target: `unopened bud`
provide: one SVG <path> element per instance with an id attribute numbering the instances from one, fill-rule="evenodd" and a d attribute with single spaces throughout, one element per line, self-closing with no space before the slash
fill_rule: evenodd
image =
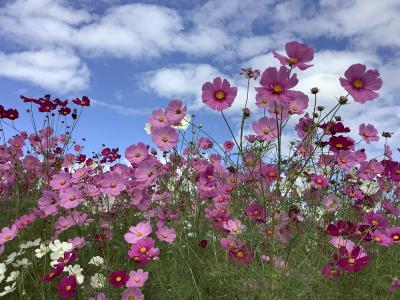
<path id="1" fill-rule="evenodd" d="M 343 105 L 347 103 L 348 102 L 348 98 L 344 96 L 341 96 L 339 99 L 339 104 Z"/>
<path id="2" fill-rule="evenodd" d="M 319 92 L 319 88 L 318 87 L 315 87 L 311 88 L 311 93 L 313 94 L 317 94 Z"/>
<path id="3" fill-rule="evenodd" d="M 318 118 L 318 113 L 313 113 L 313 118 Z"/>
<path id="4" fill-rule="evenodd" d="M 243 111 L 243 115 L 245 118 L 250 117 L 251 113 L 250 109 L 248 108 L 244 108 Z"/>
<path id="5" fill-rule="evenodd" d="M 335 116 L 335 120 L 337 121 L 341 121 L 341 119 L 342 121 L 341 116 Z"/>
<path id="6" fill-rule="evenodd" d="M 323 111 L 324 110 L 324 106 L 317 106 L 317 110 L 319 111 Z"/>

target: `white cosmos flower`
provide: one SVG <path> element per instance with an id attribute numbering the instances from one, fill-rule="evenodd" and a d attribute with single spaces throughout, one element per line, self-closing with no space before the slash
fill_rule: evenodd
<path id="1" fill-rule="evenodd" d="M 18 253 L 14 252 L 10 254 L 4 262 L 5 264 L 9 264 L 13 262 L 17 256 L 17 254 Z"/>
<path id="2" fill-rule="evenodd" d="M 39 248 L 35 249 L 35 255 L 37 258 L 41 258 L 49 252 L 50 250 L 49 246 L 43 243 L 41 243 Z"/>
<path id="3" fill-rule="evenodd" d="M 100 289 L 104 288 L 106 280 L 106 278 L 103 274 L 97 273 L 92 276 L 91 277 L 91 286 L 96 289 Z"/>
<path id="4" fill-rule="evenodd" d="M 96 266 L 100 266 L 104 264 L 104 260 L 103 258 L 99 256 L 94 256 L 96 257 L 92 257 L 89 262 L 89 264 L 95 265 Z"/>
<path id="5" fill-rule="evenodd" d="M 29 259 L 26 258 L 24 258 L 20 260 L 16 260 L 15 263 L 11 264 L 16 268 L 19 267 L 27 267 L 33 264 L 27 260 Z"/>
<path id="6" fill-rule="evenodd" d="M 4 263 L 0 263 L 0 283 L 2 282 L 5 277 L 5 276 L 6 270 L 7 272 L 6 265 Z"/>
<path id="7" fill-rule="evenodd" d="M 0 297 L 1 297 L 8 294 L 12 292 L 16 289 L 16 282 L 15 282 L 11 285 L 13 286 L 6 286 L 4 289 L 4 291 L 0 293 Z"/>
<path id="8" fill-rule="evenodd" d="M 36 247 L 40 244 L 41 240 L 40 238 L 39 238 L 34 241 L 28 241 L 28 242 L 24 244 L 24 243 L 19 246 L 21 250 L 22 249 L 26 249 L 34 247 Z"/>
<path id="9" fill-rule="evenodd" d="M 50 255 L 50 257 L 52 260 L 56 260 L 61 257 L 63 257 L 64 253 L 72 250 L 73 249 L 73 245 L 71 243 L 63 242 L 59 241 L 61 240 L 55 240 L 54 242 L 49 244 L 49 247 L 52 252 Z"/>
<path id="10" fill-rule="evenodd" d="M 190 124 L 191 119 L 191 115 L 188 113 L 187 113 L 184 118 L 179 124 L 173 125 L 173 127 L 177 129 L 186 130 Z"/>
<path id="11" fill-rule="evenodd" d="M 84 280 L 84 275 L 82 275 L 82 272 L 83 270 L 80 265 L 77 264 L 73 266 L 65 266 L 63 271 L 66 272 L 68 272 L 70 276 L 75 276 L 78 284 L 82 284 Z"/>
<path id="12" fill-rule="evenodd" d="M 16 281 L 16 280 L 18 277 L 20 273 L 19 271 L 12 271 L 11 273 L 6 280 L 6 282 L 11 282 Z"/>
<path id="13" fill-rule="evenodd" d="M 146 124 L 145 122 L 145 126 L 144 129 L 147 134 L 151 134 L 151 125 L 148 121 Z"/>

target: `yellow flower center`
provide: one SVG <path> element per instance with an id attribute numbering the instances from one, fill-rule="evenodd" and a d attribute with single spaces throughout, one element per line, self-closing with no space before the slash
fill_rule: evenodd
<path id="1" fill-rule="evenodd" d="M 137 233 L 136 231 L 136 236 L 138 237 L 142 236 L 142 233 L 138 231 Z"/>
<path id="2" fill-rule="evenodd" d="M 141 155 L 141 153 L 139 151 L 135 153 L 135 157 L 140 157 Z"/>
<path id="3" fill-rule="evenodd" d="M 322 179 L 319 178 L 315 181 L 319 184 L 322 184 L 323 183 Z"/>
<path id="4" fill-rule="evenodd" d="M 239 258 L 243 258 L 245 256 L 243 252 L 241 251 L 240 250 L 237 254 L 238 259 Z"/>
<path id="5" fill-rule="evenodd" d="M 148 171 L 147 174 L 148 177 L 150 177 L 154 174 L 150 171 Z"/>
<path id="6" fill-rule="evenodd" d="M 273 92 L 277 94 L 281 93 L 282 92 L 282 88 L 281 85 L 277 84 L 276 83 L 273 87 Z"/>
<path id="7" fill-rule="evenodd" d="M 375 239 L 374 240 L 377 242 L 378 242 L 382 241 L 381 237 L 377 236 L 373 238 Z"/>
<path id="8" fill-rule="evenodd" d="M 363 85 L 362 81 L 360 80 L 355 80 L 353 83 L 353 87 L 357 89 L 361 89 Z"/>
<path id="9" fill-rule="evenodd" d="M 135 300 L 133 295 L 130 295 L 128 298 L 128 300 Z"/>
<path id="10" fill-rule="evenodd" d="M 145 253 L 146 252 L 146 248 L 145 247 L 141 247 L 139 251 L 141 252 L 139 253 Z"/>
<path id="11" fill-rule="evenodd" d="M 395 235 L 391 238 L 394 240 L 399 240 L 400 236 L 399 238 L 399 235 Z"/>
<path id="12" fill-rule="evenodd" d="M 236 242 L 233 241 L 229 243 L 228 246 L 231 247 L 236 247 Z"/>
<path id="13" fill-rule="evenodd" d="M 167 238 L 168 236 L 169 235 L 165 233 L 161 235 L 164 237 L 162 238 Z"/>
<path id="14" fill-rule="evenodd" d="M 8 240 L 11 238 L 11 234 L 8 233 L 5 235 L 5 239 Z"/>
<path id="15" fill-rule="evenodd" d="M 336 148 L 343 148 L 343 144 L 339 143 L 337 145 L 336 143 Z"/>
<path id="16" fill-rule="evenodd" d="M 140 278 L 136 278 L 133 280 L 137 283 L 140 282 Z"/>
<path id="17" fill-rule="evenodd" d="M 65 288 L 66 291 L 70 291 L 72 288 L 72 286 L 71 285 L 67 285 Z"/>
<path id="18" fill-rule="evenodd" d="M 290 57 L 292 58 L 289 58 L 289 63 L 292 64 L 292 65 L 297 63 L 298 61 L 298 59 L 294 57 Z"/>
<path id="19" fill-rule="evenodd" d="M 271 172 L 268 172 L 268 176 L 271 177 L 275 177 L 276 175 L 273 171 L 269 171 Z"/>
<path id="20" fill-rule="evenodd" d="M 263 130 L 263 134 L 268 135 L 270 132 L 270 130 L 266 128 L 266 129 Z"/>
<path id="21" fill-rule="evenodd" d="M 110 187 L 115 188 L 117 184 L 115 183 L 117 182 L 111 182 L 110 185 Z"/>
<path id="22" fill-rule="evenodd" d="M 121 276 L 117 276 L 115 279 L 116 282 L 120 282 L 122 279 L 122 277 Z"/>
<path id="23" fill-rule="evenodd" d="M 164 120 L 165 120 L 163 116 L 161 116 L 158 118 L 159 122 L 164 122 Z"/>
<path id="24" fill-rule="evenodd" d="M 354 264 L 355 263 L 355 259 L 351 258 L 349 258 L 348 261 L 349 264 Z"/>
<path id="25" fill-rule="evenodd" d="M 375 226 L 378 224 L 378 221 L 374 220 L 370 222 L 372 223 L 371 224 Z"/>
<path id="26" fill-rule="evenodd" d="M 225 96 L 224 92 L 220 91 L 219 91 L 215 93 L 215 97 L 216 99 L 221 101 L 222 100 L 226 97 Z"/>
<path id="27" fill-rule="evenodd" d="M 164 142 L 168 142 L 168 137 L 164 136 L 162 138 L 163 143 Z"/>
<path id="28" fill-rule="evenodd" d="M 261 102 L 263 104 L 267 104 L 268 102 L 268 100 L 266 99 L 262 99 Z"/>
<path id="29" fill-rule="evenodd" d="M 348 158 L 345 157 L 341 158 L 341 162 L 344 163 L 348 162 L 347 161 L 347 159 Z"/>

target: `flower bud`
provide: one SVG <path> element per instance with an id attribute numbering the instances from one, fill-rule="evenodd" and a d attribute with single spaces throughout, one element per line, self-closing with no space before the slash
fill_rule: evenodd
<path id="1" fill-rule="evenodd" d="M 348 98 L 344 96 L 341 96 L 339 99 L 339 104 L 343 105 L 347 103 L 348 102 Z"/>
<path id="2" fill-rule="evenodd" d="M 317 94 L 319 92 L 319 88 L 318 87 L 315 87 L 311 88 L 311 93 L 313 94 Z"/>

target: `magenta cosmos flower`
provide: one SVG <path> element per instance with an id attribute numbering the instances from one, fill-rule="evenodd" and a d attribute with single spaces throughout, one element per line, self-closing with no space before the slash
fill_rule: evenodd
<path id="1" fill-rule="evenodd" d="M 311 177 L 311 186 L 316 189 L 318 189 L 326 187 L 329 185 L 329 181 L 328 180 L 325 176 L 316 174 L 313 174 Z"/>
<path id="2" fill-rule="evenodd" d="M 151 131 L 152 139 L 153 143 L 157 145 L 161 150 L 166 151 L 167 151 L 173 147 L 176 146 L 178 139 L 178 134 L 176 130 L 171 127 L 164 127 L 162 128 L 156 128 Z"/>
<path id="3" fill-rule="evenodd" d="M 14 225 L 10 228 L 6 227 L 3 227 L 0 233 L 0 245 L 4 244 L 9 241 L 15 238 L 18 232 L 18 229 L 16 225 Z"/>
<path id="4" fill-rule="evenodd" d="M 69 209 L 74 208 L 81 204 L 84 200 L 84 199 L 81 192 L 78 188 L 74 186 L 75 187 L 70 187 L 64 190 L 60 193 L 60 206 L 66 209 Z"/>
<path id="5" fill-rule="evenodd" d="M 104 174 L 103 173 L 103 177 L 100 181 L 100 188 L 101 192 L 109 196 L 116 196 L 126 189 L 125 181 L 123 177 L 117 173 L 113 172 L 109 172 Z"/>
<path id="6" fill-rule="evenodd" d="M 370 70 L 366 71 L 366 66 L 362 64 L 352 64 L 345 72 L 345 78 L 339 78 L 341 84 L 348 93 L 353 97 L 356 102 L 363 103 L 377 98 L 380 95 L 375 91 L 380 89 L 382 85 L 382 80 L 380 77 L 380 73 L 376 70 Z"/>
<path id="7" fill-rule="evenodd" d="M 304 70 L 314 65 L 311 64 L 306 64 L 306 62 L 310 62 L 314 56 L 314 49 L 309 46 L 305 44 L 298 43 L 297 41 L 294 41 L 286 43 L 285 48 L 288 57 L 282 55 L 275 51 L 273 51 L 274 57 L 278 59 L 282 65 L 288 65 L 294 68 L 298 67 L 299 69 Z"/>
<path id="8" fill-rule="evenodd" d="M 61 279 L 57 286 L 57 291 L 59 296 L 65 298 L 71 298 L 75 296 L 75 294 L 77 286 L 77 281 L 75 276 L 68 276 Z"/>
<path id="9" fill-rule="evenodd" d="M 257 87 L 256 90 L 258 93 L 264 95 L 260 98 L 266 99 L 267 103 L 273 101 L 277 104 L 280 102 L 285 102 L 293 100 L 297 97 L 297 91 L 288 90 L 297 85 L 298 81 L 296 73 L 289 77 L 289 71 L 286 67 L 282 66 L 279 71 L 274 67 L 270 67 L 266 69 L 263 73 L 261 78 L 260 83 L 262 87 Z"/>
<path id="10" fill-rule="evenodd" d="M 129 232 L 124 235 L 124 237 L 127 242 L 131 244 L 136 244 L 138 241 L 143 239 L 150 235 L 152 231 L 152 228 L 149 222 L 141 222 L 136 225 L 137 226 L 132 226 L 129 228 Z"/>
<path id="11" fill-rule="evenodd" d="M 136 270 L 138 271 L 131 271 L 129 274 L 129 279 L 126 284 L 126 287 L 136 288 L 141 287 L 144 285 L 148 278 L 148 272 L 145 272 L 141 269 Z"/>
<path id="12" fill-rule="evenodd" d="M 186 115 L 187 111 L 187 107 L 183 105 L 181 100 L 177 99 L 170 101 L 167 108 L 165 110 L 165 114 L 170 124 L 177 124 L 183 120 Z"/>
<path id="13" fill-rule="evenodd" d="M 125 286 L 126 282 L 128 281 L 129 277 L 125 271 L 123 270 L 117 270 L 119 271 L 111 272 L 108 278 L 108 282 L 115 287 L 118 287 Z"/>
<path id="14" fill-rule="evenodd" d="M 212 83 L 207 81 L 202 87 L 202 101 L 212 109 L 214 110 L 221 111 L 226 109 L 230 107 L 234 101 L 236 97 L 237 93 L 237 87 L 231 87 L 229 82 L 225 79 L 223 80 L 219 77 L 215 77 Z"/>

